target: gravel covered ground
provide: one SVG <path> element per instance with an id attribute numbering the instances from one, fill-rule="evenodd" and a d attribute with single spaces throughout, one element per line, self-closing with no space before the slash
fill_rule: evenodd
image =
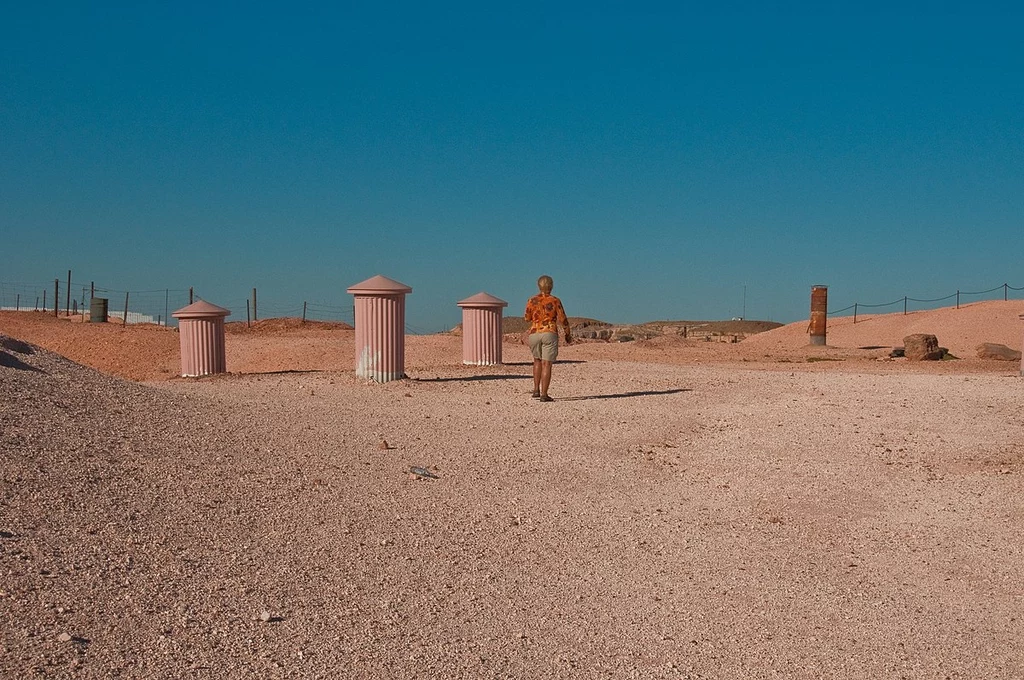
<path id="1" fill-rule="evenodd" d="M 506 344 L 506 366 L 470 368 L 459 365 L 458 337 L 409 338 L 406 380 L 373 386 L 353 377 L 350 331 L 229 345 L 229 375 L 198 380 L 124 381 L 3 335 L 0 341 L 0 677 L 310 678 L 733 678 L 1020 678 L 1022 669 L 1024 390 L 1018 364 L 969 360 L 915 365 L 857 345 L 810 349 L 791 326 L 736 345 L 711 348 L 674 340 L 565 348 L 553 380 L 554 404 L 533 402 L 525 348 Z M 0 332 L 36 342 L 47 333 L 73 347 L 70 322 L 36 330 L 0 317 Z M 1021 346 L 1002 328 L 978 339 Z M 283 358 L 272 347 L 298 347 Z M 160 344 L 174 331 L 154 330 Z"/>

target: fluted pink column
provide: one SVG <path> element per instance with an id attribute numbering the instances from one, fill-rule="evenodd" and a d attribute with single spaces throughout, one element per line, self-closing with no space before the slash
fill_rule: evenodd
<path id="1" fill-rule="evenodd" d="M 508 303 L 485 292 L 481 292 L 457 303 L 463 310 L 463 363 L 470 365 L 493 365 L 502 363 L 502 310 Z"/>
<path id="2" fill-rule="evenodd" d="M 181 361 L 181 375 L 186 378 L 226 372 L 226 360 L 224 319 L 231 311 L 201 300 L 173 313 L 173 317 L 179 320 L 179 329 Z"/>
<path id="3" fill-rule="evenodd" d="M 412 292 L 412 288 L 380 274 L 348 288 L 347 292 L 355 296 L 355 370 L 357 376 L 383 383 L 405 377 L 404 366 L 405 295 Z"/>

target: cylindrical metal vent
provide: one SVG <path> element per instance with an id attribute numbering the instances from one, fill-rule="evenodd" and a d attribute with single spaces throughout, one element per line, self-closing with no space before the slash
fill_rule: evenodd
<path id="1" fill-rule="evenodd" d="M 826 345 L 827 307 L 827 286 L 819 285 L 817 286 L 812 286 L 811 293 L 809 335 L 811 345 Z"/>
<path id="2" fill-rule="evenodd" d="M 103 323 L 107 322 L 108 308 L 108 298 L 103 298 L 93 297 L 90 301 L 90 322 L 95 323 Z"/>
<path id="3" fill-rule="evenodd" d="M 204 301 L 200 300 L 171 314 L 179 320 L 179 333 L 181 357 L 181 376 L 186 377 L 195 377 L 226 372 L 226 357 L 224 319 L 230 311 Z"/>
<path id="4" fill-rule="evenodd" d="M 502 310 L 508 303 L 485 292 L 481 292 L 457 303 L 463 310 L 463 363 L 469 365 L 494 365 L 502 363 Z"/>
<path id="5" fill-rule="evenodd" d="M 357 376 L 382 383 L 404 378 L 405 295 L 413 290 L 409 286 L 379 275 L 346 289 L 355 297 L 355 371 Z"/>

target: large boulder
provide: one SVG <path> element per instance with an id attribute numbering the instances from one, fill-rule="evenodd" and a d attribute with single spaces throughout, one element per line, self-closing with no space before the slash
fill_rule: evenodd
<path id="1" fill-rule="evenodd" d="M 985 359 L 1012 361 L 1019 361 L 1021 358 L 1021 352 L 1012 349 L 1004 345 L 995 343 L 986 343 L 978 344 L 977 351 L 978 358 Z"/>
<path id="2" fill-rule="evenodd" d="M 904 346 L 905 356 L 911 360 L 941 360 L 947 351 L 939 347 L 937 337 L 931 334 L 915 334 L 904 337 Z"/>

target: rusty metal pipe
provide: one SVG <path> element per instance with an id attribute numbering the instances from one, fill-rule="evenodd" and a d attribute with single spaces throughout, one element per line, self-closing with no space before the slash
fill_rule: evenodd
<path id="1" fill-rule="evenodd" d="M 809 332 L 811 345 L 826 345 L 827 310 L 827 286 L 822 285 L 812 286 L 811 292 Z"/>

